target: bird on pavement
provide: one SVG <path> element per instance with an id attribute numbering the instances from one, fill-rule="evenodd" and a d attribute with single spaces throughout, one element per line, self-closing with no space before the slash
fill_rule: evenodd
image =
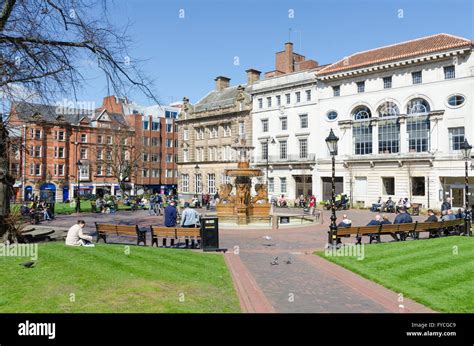
<path id="1" fill-rule="evenodd" d="M 267 235 L 267 236 L 262 237 L 263 239 L 268 240 L 272 240 L 272 238 L 271 237 Z"/>
<path id="2" fill-rule="evenodd" d="M 271 263 L 271 265 L 278 265 L 279 264 L 278 261 L 278 257 L 275 257 Z"/>
<path id="3" fill-rule="evenodd" d="M 291 264 L 292 262 L 291 261 L 291 257 L 289 257 L 285 263 L 287 264 Z"/>
<path id="4" fill-rule="evenodd" d="M 35 266 L 36 262 L 32 261 L 29 261 L 19 264 L 23 266 L 26 268 L 33 268 Z"/>

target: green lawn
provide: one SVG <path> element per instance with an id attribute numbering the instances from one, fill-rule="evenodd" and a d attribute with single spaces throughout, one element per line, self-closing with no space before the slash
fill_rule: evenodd
<path id="1" fill-rule="evenodd" d="M 98 244 L 95 248 L 75 247 L 67 247 L 62 243 L 39 244 L 37 265 L 33 268 L 25 268 L 19 264 L 30 259 L 17 257 L 0 257 L 0 313 L 13 312 L 53 313 L 96 312 L 112 313 L 119 312 L 148 313 L 229 312 L 240 312 L 239 302 L 229 273 L 222 254 L 193 252 L 189 250 L 161 249 L 146 247 L 129 246 L 130 254 L 126 255 L 124 245 Z M 74 294 L 75 301 L 70 301 Z"/>
<path id="2" fill-rule="evenodd" d="M 365 245 L 364 250 L 365 259 L 359 260 L 355 257 L 347 257 L 325 256 L 325 252 L 317 252 L 316 254 L 382 285 L 394 291 L 403 293 L 405 297 L 408 297 L 429 307 L 436 311 L 445 312 L 474 312 L 474 238 L 452 236 L 451 237 L 423 240 Z"/>
<path id="3" fill-rule="evenodd" d="M 67 214 L 71 214 L 76 212 L 75 209 L 75 204 L 71 207 L 70 203 L 69 203 L 57 202 L 59 203 L 55 203 L 55 213 L 56 215 Z M 91 201 L 89 200 L 81 200 L 81 212 L 91 212 L 92 210 Z M 131 207 L 129 206 L 122 205 L 118 205 L 118 210 L 131 210 Z M 12 204 L 11 206 L 11 210 L 15 209 L 20 207 L 20 204 Z"/>

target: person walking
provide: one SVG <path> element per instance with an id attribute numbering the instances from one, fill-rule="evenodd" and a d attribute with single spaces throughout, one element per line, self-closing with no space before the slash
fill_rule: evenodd
<path id="1" fill-rule="evenodd" d="M 164 210 L 164 223 L 166 227 L 175 227 L 177 223 L 177 211 L 174 200 L 171 200 L 169 204 Z"/>
<path id="2" fill-rule="evenodd" d="M 155 215 L 156 217 L 155 206 L 155 196 L 153 195 L 150 196 L 149 205 L 149 213 L 150 217 L 151 215 Z"/>

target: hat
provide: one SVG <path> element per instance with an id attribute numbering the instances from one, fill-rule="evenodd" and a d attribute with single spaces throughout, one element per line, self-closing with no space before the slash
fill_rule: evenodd
<path id="1" fill-rule="evenodd" d="M 191 205 L 190 204 L 189 202 L 185 202 L 184 205 L 185 208 L 187 208 Z"/>

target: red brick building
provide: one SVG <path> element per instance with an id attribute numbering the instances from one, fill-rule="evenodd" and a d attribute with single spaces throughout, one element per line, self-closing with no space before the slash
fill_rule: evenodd
<path id="1" fill-rule="evenodd" d="M 58 201 L 66 201 L 76 195 L 79 175 L 80 194 L 116 194 L 119 188 L 117 175 L 114 168 L 117 164 L 113 159 L 115 150 L 119 145 L 125 151 L 129 161 L 131 173 L 126 181 L 131 193 L 154 192 L 168 193 L 176 188 L 176 163 L 177 135 L 174 122 L 180 108 L 161 106 L 156 106 L 152 109 L 137 106 L 124 99 L 109 96 L 104 98 L 102 106 L 94 110 L 75 109 L 58 106 L 23 103 L 13 105 L 10 119 L 12 143 L 11 170 L 16 178 L 15 189 L 15 196 L 17 200 L 33 196 L 52 196 Z"/>

